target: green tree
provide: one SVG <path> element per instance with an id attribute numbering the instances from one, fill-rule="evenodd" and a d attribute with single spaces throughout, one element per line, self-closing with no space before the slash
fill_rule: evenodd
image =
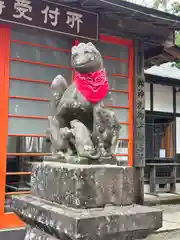
<path id="1" fill-rule="evenodd" d="M 179 0 L 175 0 L 171 3 L 168 4 L 169 1 L 167 0 L 154 0 L 153 3 L 153 8 L 160 10 L 162 10 L 176 15 L 180 15 L 180 4 Z"/>
<path id="2" fill-rule="evenodd" d="M 179 31 L 176 35 L 176 46 L 177 44 L 180 48 L 180 33 Z"/>
<path id="3" fill-rule="evenodd" d="M 171 10 L 173 14 L 178 15 L 180 16 L 180 2 L 176 1 L 172 3 Z"/>
<path id="4" fill-rule="evenodd" d="M 176 35 L 176 45 L 180 47 L 180 33 L 179 31 Z M 177 61 L 176 62 L 176 67 L 180 69 L 180 60 L 179 60 Z"/>
<path id="5" fill-rule="evenodd" d="M 159 10 L 163 10 L 170 13 L 180 16 L 180 1 L 178 0 L 176 0 L 169 5 L 171 6 L 168 6 L 168 0 L 154 0 L 153 6 L 154 8 Z M 176 45 L 180 47 L 180 32 L 176 32 Z M 176 68 L 177 66 L 180 70 L 180 60 L 176 62 Z"/>
<path id="6" fill-rule="evenodd" d="M 180 2 L 174 1 L 176 2 L 173 2 L 171 9 L 172 7 L 172 13 L 176 15 L 180 16 Z M 180 33 L 179 30 L 176 34 L 176 45 L 180 47 Z M 180 69 L 180 61 L 179 59 L 176 63 L 176 67 Z"/>
<path id="7" fill-rule="evenodd" d="M 153 4 L 153 8 L 158 9 L 163 9 L 164 11 L 168 11 L 168 0 L 154 0 Z"/>

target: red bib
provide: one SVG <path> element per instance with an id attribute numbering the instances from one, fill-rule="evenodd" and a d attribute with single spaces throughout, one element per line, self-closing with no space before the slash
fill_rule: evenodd
<path id="1" fill-rule="evenodd" d="M 75 72 L 75 75 L 74 80 L 76 84 L 77 88 L 86 99 L 94 104 L 95 104 L 98 102 L 99 102 L 107 95 L 109 88 L 107 77 L 105 71 L 106 70 L 100 70 L 98 71 L 86 74 L 82 74 L 78 72 Z"/>

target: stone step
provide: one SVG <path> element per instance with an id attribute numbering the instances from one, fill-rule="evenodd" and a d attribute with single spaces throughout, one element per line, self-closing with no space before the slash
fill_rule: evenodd
<path id="1" fill-rule="evenodd" d="M 56 240 L 59 238 L 56 238 L 40 230 L 40 229 L 28 227 L 27 229 L 27 233 L 24 240 Z"/>
<path id="2" fill-rule="evenodd" d="M 41 199 L 32 195 L 26 196 L 13 196 L 12 207 L 14 211 L 25 223 L 33 228 L 39 228 L 48 234 L 56 239 L 62 239 L 83 240 L 87 239 L 91 240 L 95 238 L 98 240 L 108 240 L 112 239 L 116 240 L 121 239 L 121 240 L 130 239 L 142 238 L 147 236 L 162 226 L 162 212 L 160 210 L 145 206 L 134 205 L 126 206 L 107 206 L 103 208 L 81 209 L 67 207 Z"/>

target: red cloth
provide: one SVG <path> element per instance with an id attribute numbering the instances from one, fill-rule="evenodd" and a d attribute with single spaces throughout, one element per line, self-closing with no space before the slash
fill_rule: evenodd
<path id="1" fill-rule="evenodd" d="M 109 89 L 108 80 L 106 75 L 105 70 L 100 70 L 98 71 L 86 74 L 82 74 L 78 72 L 75 72 L 75 76 L 74 80 L 76 84 L 77 88 L 86 99 L 94 104 L 101 101 L 107 94 Z"/>

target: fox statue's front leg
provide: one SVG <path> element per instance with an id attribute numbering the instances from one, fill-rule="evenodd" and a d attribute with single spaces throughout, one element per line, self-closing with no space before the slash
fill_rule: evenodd
<path id="1" fill-rule="evenodd" d="M 94 141 L 100 146 L 101 154 L 102 156 L 107 157 L 112 156 L 115 154 L 115 150 L 118 140 L 120 128 L 120 125 L 115 115 L 115 113 L 108 109 L 106 109 L 100 105 L 94 108 L 94 128 L 92 136 Z"/>

